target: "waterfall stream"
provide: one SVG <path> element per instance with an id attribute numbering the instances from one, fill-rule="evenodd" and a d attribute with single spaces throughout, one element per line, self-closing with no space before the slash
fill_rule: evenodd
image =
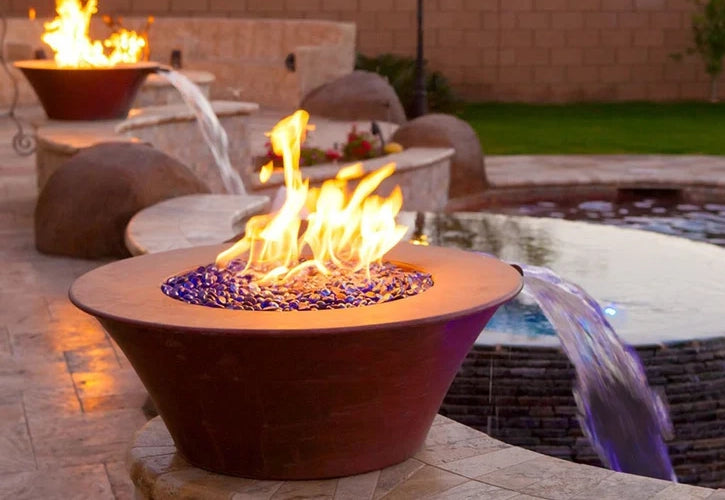
<path id="1" fill-rule="evenodd" d="M 194 113 L 203 136 L 211 151 L 219 170 L 222 180 L 227 192 L 231 194 L 247 194 L 243 181 L 237 171 L 232 168 L 228 152 L 228 138 L 226 132 L 220 123 L 209 101 L 196 84 L 182 74 L 169 68 L 164 67 L 159 70 L 159 74 L 163 77 L 178 90 L 184 101 Z"/>
<path id="2" fill-rule="evenodd" d="M 548 269 L 534 266 L 522 266 L 524 277 L 524 293 L 534 298 L 556 331 L 564 352 L 574 366 L 576 373 L 574 392 L 581 428 L 604 464 L 613 470 L 662 479 L 676 481 L 664 439 L 671 435 L 672 428 L 665 405 L 659 396 L 649 387 L 643 367 L 634 349 L 623 343 L 609 323 L 597 302 L 578 286 L 563 280 Z"/>

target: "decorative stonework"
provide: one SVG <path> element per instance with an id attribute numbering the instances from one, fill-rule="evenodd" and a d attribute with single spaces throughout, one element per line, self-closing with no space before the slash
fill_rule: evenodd
<path id="1" fill-rule="evenodd" d="M 47 121 L 37 129 L 38 147 L 36 162 L 38 189 L 41 190 L 49 177 L 59 166 L 83 149 L 104 142 L 142 142 L 150 144 L 186 165 L 216 193 L 226 192 L 210 151 L 203 139 L 192 111 L 184 104 L 161 105 L 132 110 L 126 120 L 90 122 Z M 229 150 L 233 166 L 239 170 L 251 161 L 248 127 L 248 116 L 258 110 L 258 104 L 226 101 L 212 101 L 212 106 L 229 137 L 233 137 Z"/>
<path id="2" fill-rule="evenodd" d="M 93 259 L 111 257 L 127 257 L 129 254 L 124 241 L 125 228 L 134 214 L 165 199 L 196 193 L 208 193 L 209 189 L 185 165 L 156 149 L 144 144 L 118 143 L 103 143 L 83 150 L 73 157 L 51 176 L 38 197 L 34 215 L 35 248 L 43 253 Z"/>
<path id="3" fill-rule="evenodd" d="M 127 225 L 125 233 L 125 244 L 132 255 L 137 255 L 228 241 L 238 236 L 243 229 L 243 224 L 250 216 L 266 211 L 269 205 L 269 198 L 261 196 L 207 194 L 185 196 L 169 199 L 144 209 L 135 214 Z"/>
<path id="4" fill-rule="evenodd" d="M 527 203 L 540 199 L 559 200 L 616 199 L 620 189 L 665 189 L 682 190 L 682 202 L 703 203 L 716 203 L 722 200 L 725 190 L 725 157 L 714 155 L 567 155 L 563 156 L 539 155 L 487 156 L 486 163 L 486 172 L 491 189 L 479 194 L 453 200 L 447 207 L 447 211 L 470 211 L 497 204 Z"/>
<path id="5" fill-rule="evenodd" d="M 142 108 L 139 113 L 131 116 L 116 127 L 117 133 L 147 142 L 185 164 L 216 193 L 226 193 L 220 173 L 210 150 L 198 128 L 194 114 L 184 103 L 171 105 Z M 248 117 L 259 109 L 258 104 L 227 101 L 212 101 L 212 106 L 229 139 L 229 156 L 232 167 L 240 173 L 243 167 L 251 162 L 251 153 L 249 140 Z"/>
<path id="6" fill-rule="evenodd" d="M 250 500 L 276 498 L 328 498 L 332 499 L 383 498 L 395 499 L 434 498 L 461 500 L 473 498 L 529 498 L 568 498 L 587 499 L 616 498 L 706 498 L 717 493 L 712 490 L 614 472 L 601 468 L 575 464 L 511 446 L 441 416 L 437 416 L 422 450 L 413 458 L 388 468 L 359 475 L 327 480 L 305 481 L 265 481 L 218 475 L 192 466 L 178 454 L 169 434 L 160 417 L 153 419 L 137 433 L 127 456 L 127 466 L 136 489 L 137 498 L 169 499 L 174 498 L 245 498 Z"/>
<path id="7" fill-rule="evenodd" d="M 396 172 L 380 185 L 379 192 L 385 196 L 396 184 L 402 188 L 404 202 L 403 209 L 410 211 L 442 211 L 448 202 L 448 187 L 450 180 L 450 159 L 455 151 L 450 148 L 416 148 L 405 149 L 400 153 L 392 154 L 364 161 L 365 171 L 370 172 L 390 162 L 395 162 Z M 283 184 L 282 172 L 275 172 L 269 181 L 263 184 L 258 180 L 258 173 L 248 169 L 243 176 L 246 184 L 251 192 L 272 197 Z M 302 170 L 302 177 L 310 179 L 310 185 L 320 186 L 324 180 L 334 178 L 342 164 L 331 163 L 307 167 Z"/>
<path id="8" fill-rule="evenodd" d="M 553 456 L 588 464 L 599 464 L 599 460 L 582 434 L 578 424 L 572 390 L 575 373 L 565 356 L 557 347 L 518 347 L 476 345 L 465 360 L 443 403 L 442 413 L 457 421 L 488 432 L 493 436 L 509 443 Z M 722 435 L 723 402 L 725 398 L 725 337 L 711 339 L 635 347 L 644 364 L 650 385 L 662 395 L 668 404 L 676 435 L 668 444 L 671 458 L 680 482 L 715 487 L 725 486 L 725 461 L 721 454 L 725 441 Z"/>
<path id="9" fill-rule="evenodd" d="M 136 97 L 134 103 L 134 107 L 143 107 L 164 105 L 171 104 L 177 104 L 182 102 L 181 97 L 177 90 L 161 75 L 154 73 L 147 76 Z M 209 98 L 210 94 L 210 89 L 215 80 L 214 74 L 204 71 L 184 70 L 178 70 L 185 76 L 198 86 L 205 97 Z"/>

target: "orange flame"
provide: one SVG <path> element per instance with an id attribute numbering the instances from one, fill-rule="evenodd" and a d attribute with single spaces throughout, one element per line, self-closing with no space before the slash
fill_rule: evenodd
<path id="1" fill-rule="evenodd" d="M 146 44 L 145 38 L 135 32 L 121 28 L 102 41 L 92 41 L 89 36 L 90 17 L 97 12 L 97 0 L 89 0 L 83 5 L 80 0 L 56 0 L 56 7 L 57 17 L 51 21 L 44 24 L 45 31 L 41 38 L 54 51 L 56 64 L 60 67 L 109 67 L 121 63 L 131 63 L 138 62 L 142 55 Z"/>
<path id="2" fill-rule="evenodd" d="M 276 124 L 270 135 L 273 151 L 283 158 L 286 200 L 277 213 L 251 217 L 247 224 L 244 238 L 217 256 L 216 263 L 220 268 L 244 254 L 248 254 L 246 268 L 266 272 L 260 281 L 284 280 L 304 269 L 313 267 L 323 274 L 329 274 L 333 267 L 352 272 L 364 270 L 369 277 L 369 264 L 382 260 L 383 255 L 403 238 L 407 228 L 396 223 L 395 218 L 401 208 L 403 199 L 400 188 L 396 186 L 386 199 L 372 194 L 382 181 L 394 173 L 395 165 L 390 163 L 363 177 L 365 173 L 362 164 L 351 165 L 340 170 L 335 178 L 325 181 L 320 188 L 310 188 L 308 180 L 303 180 L 299 167 L 300 147 L 307 129 L 308 113 L 300 110 Z M 309 247 L 314 258 L 300 262 L 300 255 L 304 247 Z M 351 194 L 347 186 L 348 180 L 361 179 Z M 299 232 L 306 211 L 307 228 L 300 237 Z M 266 165 L 262 173 L 268 180 L 272 168 Z"/>

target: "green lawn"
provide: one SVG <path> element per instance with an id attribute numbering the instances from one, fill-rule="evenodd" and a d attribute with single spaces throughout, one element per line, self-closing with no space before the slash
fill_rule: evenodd
<path id="1" fill-rule="evenodd" d="M 611 103 L 548 105 L 481 103 L 467 105 L 461 118 L 469 122 L 479 135 L 485 154 L 616 154 L 620 153 L 653 154 L 710 154 L 725 155 L 725 103 L 686 102 L 682 103 Z"/>

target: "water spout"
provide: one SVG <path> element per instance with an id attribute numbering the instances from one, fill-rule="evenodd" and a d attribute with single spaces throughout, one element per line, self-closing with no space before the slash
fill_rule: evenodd
<path id="1" fill-rule="evenodd" d="M 247 194 L 243 181 L 237 171 L 232 168 L 228 152 L 228 137 L 212 108 L 211 104 L 198 87 L 189 79 L 182 74 L 167 66 L 160 66 L 157 71 L 162 76 L 179 91 L 184 101 L 194 113 L 203 136 L 211 151 L 220 173 L 222 181 L 227 192 L 231 194 Z"/>
<path id="2" fill-rule="evenodd" d="M 579 421 L 583 431 L 604 464 L 613 470 L 672 481 L 676 480 L 664 440 L 672 434 L 672 427 L 663 401 L 648 385 L 643 367 L 634 349 L 623 343 L 610 325 L 596 301 L 578 286 L 563 280 L 548 269 L 531 266 L 521 266 L 524 278 L 524 293 L 534 298 L 556 331 L 563 349 L 576 371 L 574 395 L 579 412 Z"/>

